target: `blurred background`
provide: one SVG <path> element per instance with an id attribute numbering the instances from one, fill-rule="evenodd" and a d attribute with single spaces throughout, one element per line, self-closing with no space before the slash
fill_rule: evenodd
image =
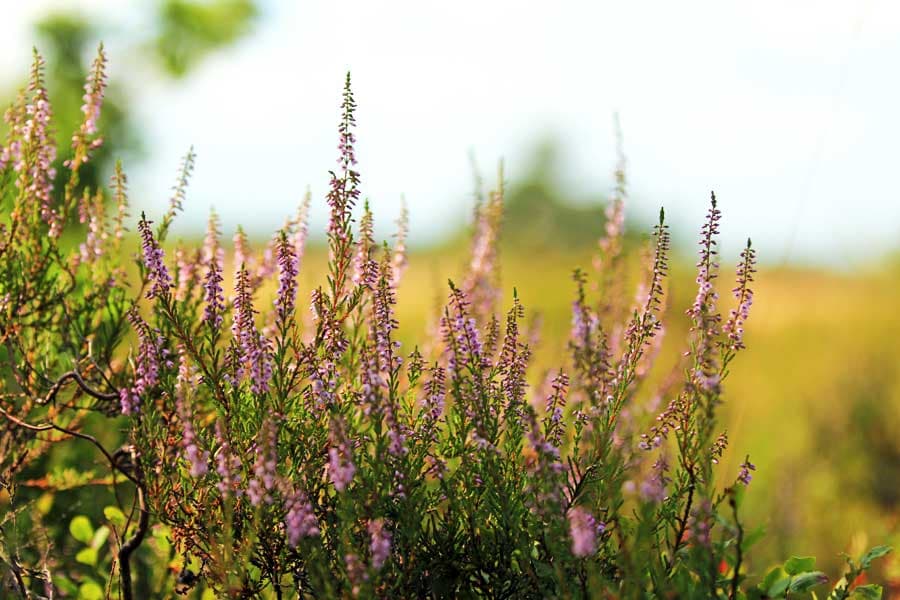
<path id="1" fill-rule="evenodd" d="M 749 234 L 762 262 L 745 354 L 735 363 L 724 410 L 732 445 L 721 473 L 730 479 L 747 452 L 758 467 L 747 509 L 749 522 L 767 527 L 754 567 L 794 554 L 813 554 L 833 573 L 841 551 L 857 552 L 868 543 L 900 543 L 900 183 L 894 172 L 900 128 L 900 79 L 891 76 L 900 60 L 900 6 L 887 0 L 727 3 L 709 1 L 595 3 L 564 1 L 534 6 L 510 2 L 296 2 L 285 0 L 35 0 L 3 3 L 0 98 L 10 102 L 27 77 L 32 45 L 47 59 L 49 92 L 63 141 L 79 122 L 83 77 L 101 39 L 110 58 L 110 85 L 102 126 L 108 140 L 92 177 L 105 182 L 114 157 L 124 159 L 134 206 L 156 216 L 165 210 L 180 157 L 193 145 L 199 158 L 177 234 L 185 239 L 201 236 L 210 206 L 222 216 L 227 238 L 241 222 L 260 246 L 310 189 L 313 200 L 311 230 L 316 235 L 303 276 L 307 291 L 321 276 L 328 176 L 336 157 L 338 109 L 344 73 L 351 69 L 358 103 L 359 166 L 381 239 L 392 235 L 402 198 L 409 204 L 413 250 L 398 309 L 406 344 L 419 341 L 449 273 L 462 273 L 478 173 L 491 185 L 498 161 L 503 158 L 508 192 L 501 256 L 506 299 L 515 285 L 526 306 L 543 321 L 537 373 L 563 359 L 573 297 L 572 268 L 591 266 L 616 160 L 615 113 L 621 122 L 630 188 L 629 239 L 635 247 L 662 205 L 670 216 L 676 248 L 669 307 L 672 318 L 662 363 L 672 364 L 688 326 L 682 316 L 693 296 L 692 252 L 712 188 L 723 210 L 723 256 L 731 266 Z"/>

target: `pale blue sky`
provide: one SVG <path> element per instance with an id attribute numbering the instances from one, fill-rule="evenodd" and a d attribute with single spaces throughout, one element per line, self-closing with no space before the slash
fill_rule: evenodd
<path id="1" fill-rule="evenodd" d="M 726 251 L 733 251 L 750 234 L 765 259 L 827 260 L 841 267 L 900 246 L 900 180 L 897 176 L 900 96 L 900 5 L 890 0 L 721 2 L 713 1 L 526 2 L 458 0 L 449 4 L 418 0 L 268 1 L 257 31 L 239 45 L 209 59 L 184 83 L 161 82 L 117 50 L 123 40 L 110 39 L 111 74 L 139 94 L 138 105 L 150 138 L 150 159 L 130 168 L 133 194 L 148 211 L 162 210 L 180 155 L 193 143 L 199 156 L 184 223 L 200 223 L 213 204 L 230 227 L 240 221 L 258 230 L 277 227 L 310 184 L 316 200 L 315 221 L 323 223 L 327 172 L 334 164 L 338 107 L 344 71 L 352 69 L 359 107 L 359 157 L 365 195 L 371 199 L 384 236 L 404 194 L 410 206 L 413 238 L 424 242 L 466 219 L 471 203 L 470 150 L 487 173 L 504 157 L 509 180 L 523 173 L 535 141 L 548 132 L 564 141 L 565 159 L 559 178 L 575 196 L 598 194 L 610 188 L 614 151 L 611 114 L 620 111 L 634 195 L 629 214 L 648 221 L 663 204 L 674 221 L 677 239 L 693 238 L 712 188 L 723 202 Z M 144 2 L 34 0 L 5 4 L 0 77 L 5 85 L 26 70 L 31 43 L 29 21 L 49 7 L 79 7 L 106 22 L 127 22 L 139 33 Z"/>

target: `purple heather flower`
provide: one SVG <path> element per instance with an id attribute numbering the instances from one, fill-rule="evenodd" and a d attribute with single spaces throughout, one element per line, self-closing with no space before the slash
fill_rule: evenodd
<path id="1" fill-rule="evenodd" d="M 386 530 L 384 519 L 376 519 L 368 523 L 367 528 L 370 535 L 370 548 L 372 563 L 372 567 L 376 570 L 380 570 L 390 556 L 391 550 L 391 542 L 392 538 L 390 532 Z"/>
<path id="2" fill-rule="evenodd" d="M 282 231 L 279 238 L 278 247 L 279 285 L 275 301 L 276 315 L 279 326 L 283 327 L 293 320 L 296 301 L 297 289 L 298 261 L 295 246 L 289 242 L 286 232 Z"/>
<path id="3" fill-rule="evenodd" d="M 270 492 L 275 486 L 277 474 L 277 425 L 269 418 L 264 423 L 256 445 L 256 457 L 253 469 L 253 477 L 248 484 L 248 495 L 252 505 L 257 506 L 264 502 L 271 505 L 272 499 Z"/>
<path id="4" fill-rule="evenodd" d="M 106 57 L 102 43 L 98 49 L 98 54 L 93 63 L 84 86 L 83 104 L 81 108 L 84 118 L 78 131 L 73 135 L 72 146 L 75 150 L 75 155 L 72 160 L 67 161 L 67 166 L 75 170 L 88 159 L 89 152 L 99 147 L 103 143 L 101 138 L 90 140 L 98 131 L 97 124 L 99 120 L 106 86 Z"/>
<path id="5" fill-rule="evenodd" d="M 292 547 L 296 547 L 303 537 L 313 537 L 319 535 L 320 531 L 313 509 L 306 494 L 299 490 L 291 490 L 285 494 L 285 524 L 288 542 Z"/>
<path id="6" fill-rule="evenodd" d="M 31 117 L 24 121 L 20 133 L 23 146 L 13 152 L 17 156 L 16 169 L 19 173 L 17 184 L 20 188 L 24 186 L 27 193 L 37 201 L 43 221 L 49 225 L 49 235 L 54 238 L 59 237 L 62 227 L 62 219 L 53 206 L 53 181 L 57 173 L 52 165 L 56 157 L 56 147 L 50 129 L 52 111 L 43 79 L 44 60 L 35 52 L 30 81 L 28 90 L 34 94 L 30 102 L 25 107 L 25 114 Z"/>
<path id="7" fill-rule="evenodd" d="M 738 302 L 737 308 L 730 311 L 729 319 L 723 327 L 723 331 L 728 335 L 730 348 L 735 351 L 744 348 L 743 340 L 744 324 L 748 318 L 753 299 L 753 290 L 748 286 L 753 280 L 753 275 L 756 271 L 755 266 L 756 262 L 755 251 L 751 245 L 751 240 L 747 239 L 747 244 L 741 255 L 741 261 L 737 269 L 736 286 L 732 291 Z"/>
<path id="8" fill-rule="evenodd" d="M 349 581 L 353 587 L 351 591 L 354 597 L 358 596 L 363 583 L 368 581 L 369 577 L 365 565 L 355 553 L 349 553 L 344 556 L 345 565 Z"/>
<path id="9" fill-rule="evenodd" d="M 235 277 L 238 277 L 241 269 L 248 269 L 252 268 L 251 257 L 246 234 L 239 225 L 233 238 L 233 246 Z"/>
<path id="10" fill-rule="evenodd" d="M 85 136 L 95 134 L 97 130 L 97 125 L 100 115 L 106 83 L 105 67 L 106 63 L 106 57 L 101 44 L 84 88 L 85 92 L 81 109 L 85 117 L 81 130 Z"/>
<path id="11" fill-rule="evenodd" d="M 667 497 L 666 486 L 670 483 L 670 479 L 666 474 L 669 468 L 669 464 L 664 456 L 660 456 L 660 458 L 654 463 L 651 474 L 641 482 L 639 490 L 640 496 L 644 501 L 651 502 L 660 503 Z"/>
<path id="12" fill-rule="evenodd" d="M 120 389 L 120 400 L 122 413 L 128 415 L 137 413 L 144 395 L 158 384 L 160 373 L 160 358 L 165 356 L 164 341 L 162 337 L 158 332 L 154 332 L 139 315 L 136 310 L 132 310 L 126 317 L 138 333 L 139 339 L 138 353 L 135 362 L 135 378 L 133 386 Z"/>
<path id="13" fill-rule="evenodd" d="M 750 482 L 752 481 L 752 477 L 751 472 L 756 470 L 756 466 L 749 461 L 749 456 L 747 456 L 745 460 L 741 465 L 741 469 L 737 478 L 737 481 L 741 483 L 745 486 L 749 486 Z"/>
<path id="14" fill-rule="evenodd" d="M 192 477 L 199 477 L 208 473 L 209 452 L 200 448 L 193 424 L 193 415 L 188 403 L 188 395 L 196 386 L 196 377 L 189 365 L 185 351 L 182 348 L 179 352 L 179 368 L 176 383 L 176 411 L 182 424 L 182 444 L 187 461 L 190 466 L 189 472 Z"/>
<path id="15" fill-rule="evenodd" d="M 270 343 L 257 331 L 254 321 L 255 310 L 252 305 L 252 295 L 247 270 L 243 265 L 238 274 L 236 285 L 236 294 L 234 302 L 234 318 L 232 329 L 236 344 L 235 349 L 235 361 L 238 367 L 236 375 L 236 381 L 240 381 L 243 376 L 245 364 L 249 366 L 251 389 L 254 393 L 263 394 L 267 392 L 272 374 L 271 353 Z"/>
<path id="16" fill-rule="evenodd" d="M 718 297 L 713 288 L 713 283 L 718 273 L 718 254 L 716 237 L 719 233 L 719 222 L 721 218 L 721 212 L 718 207 L 714 192 L 711 196 L 711 205 L 701 232 L 699 260 L 697 264 L 698 270 L 697 282 L 698 290 L 694 303 L 688 313 L 693 319 L 696 327 L 700 328 L 705 327 L 704 319 L 715 310 L 715 303 Z"/>
<path id="17" fill-rule="evenodd" d="M 567 393 L 569 382 L 568 376 L 563 372 L 559 372 L 551 382 L 552 392 L 546 399 L 544 422 L 545 435 L 548 442 L 556 448 L 560 447 L 565 427 L 562 422 L 563 410 L 565 406 Z"/>
<path id="18" fill-rule="evenodd" d="M 329 457 L 329 474 L 332 482 L 338 492 L 344 491 L 353 479 L 356 469 L 352 459 L 350 444 L 344 432 L 343 423 L 334 419 L 331 430 L 331 446 L 328 451 Z"/>
<path id="19" fill-rule="evenodd" d="M 408 263 L 406 241 L 409 230 L 409 219 L 408 210 L 405 201 L 402 201 L 400 216 L 397 221 L 398 229 L 395 235 L 396 239 L 392 262 L 391 277 L 391 286 L 396 289 L 398 286 L 403 273 Z"/>
<path id="20" fill-rule="evenodd" d="M 371 289 L 375 288 L 378 276 L 377 263 L 371 259 L 371 254 L 375 245 L 373 231 L 374 222 L 373 215 L 366 201 L 363 215 L 360 221 L 360 238 L 356 245 L 356 251 L 353 258 L 353 271 L 352 280 L 355 285 L 363 285 Z"/>
<path id="21" fill-rule="evenodd" d="M 143 212 L 138 227 L 142 242 L 143 261 L 152 285 L 147 294 L 147 298 L 154 298 L 167 295 L 172 285 L 172 279 L 164 262 L 164 252 L 159 246 L 153 235 L 150 226 L 151 222 L 147 220 Z"/>
<path id="22" fill-rule="evenodd" d="M 221 420 L 217 420 L 215 427 L 215 435 L 219 448 L 215 456 L 216 462 L 216 471 L 220 478 L 217 487 L 224 497 L 236 492 L 239 483 L 241 479 L 240 470 L 241 465 L 239 457 L 234 453 Z"/>
<path id="23" fill-rule="evenodd" d="M 586 557 L 595 553 L 597 549 L 597 535 L 603 531 L 605 527 L 603 523 L 598 523 L 590 512 L 587 509 L 577 506 L 570 509 L 567 515 L 569 523 L 569 530 L 572 543 L 571 549 L 573 554 L 577 557 Z"/>
<path id="24" fill-rule="evenodd" d="M 222 273 L 224 257 L 224 251 L 218 247 L 209 262 L 204 284 L 205 308 L 204 306 L 203 321 L 217 332 L 223 321 L 223 315 L 225 308 L 224 292 L 222 287 L 223 277 Z"/>
<path id="25" fill-rule="evenodd" d="M 692 510 L 688 522 L 688 530 L 690 539 L 694 540 L 697 545 L 709 547 L 712 539 L 711 533 L 713 518 L 711 506 L 709 500 L 704 500 L 701 504 Z"/>

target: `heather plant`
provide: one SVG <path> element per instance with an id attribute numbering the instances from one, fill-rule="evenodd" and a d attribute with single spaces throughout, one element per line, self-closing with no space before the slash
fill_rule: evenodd
<path id="1" fill-rule="evenodd" d="M 756 468 L 747 457 L 736 474 L 716 469 L 729 441 L 716 420 L 731 364 L 744 348 L 744 328 L 751 312 L 756 255 L 749 241 L 740 256 L 729 311 L 720 309 L 718 233 L 721 214 L 714 194 L 700 234 L 695 299 L 686 312 L 693 324 L 680 362 L 672 372 L 650 379 L 664 331 L 670 235 L 663 210 L 646 245 L 639 290 L 626 294 L 623 234 L 627 184 L 622 164 L 592 273 L 575 270 L 569 355 L 548 373 L 530 373 L 533 337 L 523 326 L 525 307 L 515 291 L 506 303 L 498 266 L 504 178 L 476 209 L 471 258 L 465 277 L 448 283 L 441 315 L 415 348 L 400 346 L 394 309 L 406 261 L 407 218 L 401 214 L 394 244 L 376 242 L 372 212 L 362 198 L 355 153 L 355 104 L 348 74 L 341 103 L 337 168 L 330 174 L 327 278 L 310 292 L 298 288 L 307 234 L 308 196 L 264 249 L 255 253 L 240 229 L 227 265 L 219 220 L 213 213 L 201 247 L 167 246 L 167 234 L 186 196 L 195 155 L 188 153 L 180 169 L 168 212 L 155 223 L 143 213 L 136 225 L 141 247 L 132 284 L 121 259 L 127 204 L 124 172 L 117 167 L 112 187 L 113 213 L 108 215 L 107 192 L 80 188 L 77 172 L 100 142 L 94 125 L 102 101 L 105 60 L 101 51 L 85 94 L 85 123 L 74 137 L 75 159 L 57 167 L 48 131 L 51 114 L 37 55 L 30 86 L 6 116 L 11 129 L 0 164 L 4 208 L 0 252 L 4 368 L 2 482 L 9 499 L 3 511 L 3 557 L 11 595 L 81 597 L 190 594 L 220 597 L 779 598 L 804 594 L 828 581 L 812 558 L 794 557 L 751 583 L 747 554 L 759 533 L 742 522 L 740 510 Z M 103 510 L 103 526 L 77 516 L 67 527 L 78 546 L 77 568 L 54 553 L 52 523 L 15 485 L 21 474 L 40 469 L 47 449 L 72 437 L 89 444 L 107 460 L 116 500 Z M 859 559 L 848 559 L 848 572 L 830 590 L 830 598 L 880 598 L 878 585 L 857 585 L 860 574 L 890 549 L 878 546 Z M 51 203 L 52 169 L 69 170 L 63 204 Z M 150 546 L 162 568 L 131 569 Z M 66 238 L 67 216 L 77 213 L 83 226 Z M 117 452 L 107 449 L 118 427 L 125 442 Z"/>

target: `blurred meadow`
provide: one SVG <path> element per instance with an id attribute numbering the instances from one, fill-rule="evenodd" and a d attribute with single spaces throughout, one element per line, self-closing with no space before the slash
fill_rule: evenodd
<path id="1" fill-rule="evenodd" d="M 723 418 L 731 442 L 719 468 L 735 473 L 748 453 L 758 468 L 746 508 L 748 525 L 768 530 L 756 552 L 757 564 L 791 555 L 816 555 L 824 571 L 838 571 L 841 550 L 854 554 L 872 543 L 900 545 L 900 250 L 896 184 L 857 209 L 846 192 L 867 175 L 850 168 L 820 202 L 818 180 L 839 171 L 843 153 L 829 150 L 828 142 L 845 143 L 841 124 L 830 126 L 837 138 L 809 142 L 810 162 L 782 167 L 800 173 L 787 187 L 775 172 L 743 165 L 760 186 L 741 196 L 742 177 L 720 177 L 714 165 L 695 165 L 691 181 L 677 180 L 670 195 L 663 179 L 677 168 L 654 170 L 650 139 L 638 111 L 629 112 L 628 94 L 619 97 L 634 200 L 629 206 L 628 244 L 638 248 L 649 235 L 651 217 L 661 204 L 676 217 L 666 339 L 653 378 L 661 379 L 678 364 L 689 322 L 684 313 L 694 299 L 694 241 L 709 189 L 724 180 L 720 195 L 726 240 L 719 294 L 729 298 L 737 246 L 747 236 L 762 239 L 753 310 L 746 329 L 747 351 L 735 362 L 726 386 Z M 543 373 L 564 361 L 576 288 L 571 275 L 577 266 L 589 272 L 604 225 L 603 211 L 614 168 L 615 135 L 607 126 L 589 127 L 593 140 L 570 140 L 568 125 L 535 118 L 532 131 L 500 132 L 498 141 L 442 149 L 458 158 L 428 186 L 425 172 L 445 154 L 420 162 L 399 151 L 397 176 L 409 171 L 414 191 L 395 180 L 389 189 L 378 169 L 396 148 L 377 149 L 387 134 L 366 140 L 360 159 L 364 193 L 370 172 L 377 183 L 371 197 L 379 240 L 393 236 L 400 194 L 406 192 L 413 227 L 409 266 L 398 293 L 399 338 L 406 353 L 419 343 L 446 298 L 446 272 L 463 279 L 469 246 L 467 218 L 475 198 L 466 152 L 473 151 L 485 165 L 505 154 L 507 190 L 500 259 L 505 308 L 516 289 L 539 341 L 531 383 L 541 385 Z M 252 78 L 254 43 L 262 47 L 284 5 L 243 1 L 195 2 L 168 0 L 123 9 L 125 26 L 98 14 L 107 4 L 97 1 L 80 13 L 74 3 L 40 2 L 19 14 L 17 44 L 36 45 L 46 53 L 51 94 L 61 118 L 76 124 L 86 58 L 99 38 L 109 38 L 113 63 L 124 55 L 127 66 L 113 67 L 111 93 L 104 116 L 110 131 L 94 180 L 106 180 L 114 157 L 124 157 L 126 172 L 134 167 L 135 215 L 144 209 L 151 220 L 160 217 L 177 160 L 156 118 L 146 118 L 149 100 L 131 110 L 142 76 L 151 80 L 149 93 L 167 119 L 176 113 L 192 134 L 215 130 L 183 94 L 222 73 L 229 60 L 241 67 L 234 76 Z M 199 240 L 210 204 L 224 216 L 226 239 L 234 234 L 234 223 L 244 220 L 255 251 L 269 242 L 261 233 L 277 226 L 310 184 L 313 196 L 312 243 L 301 263 L 300 294 L 307 317 L 309 293 L 324 280 L 327 255 L 322 239 L 327 162 L 291 169 L 293 148 L 270 144 L 273 135 L 303 138 L 308 132 L 290 129 L 263 106 L 281 84 L 276 80 L 255 94 L 261 104 L 245 108 L 267 131 L 237 142 L 248 155 L 278 154 L 272 172 L 257 172 L 253 157 L 241 171 L 229 160 L 237 148 L 218 136 L 240 138 L 245 115 L 234 113 L 234 129 L 198 140 L 198 184 L 189 190 L 184 223 L 177 223 L 174 237 Z M 371 122 L 397 115 L 381 107 L 376 73 L 366 61 L 336 50 L 362 80 L 360 138 L 366 138 Z M 292 74 L 287 60 L 276 67 L 283 78 L 334 84 L 315 93 L 332 99 L 344 73 L 325 67 L 313 74 L 309 65 Z M 28 60 L 4 61 L 2 95 L 9 101 L 22 81 Z M 848 4 L 809 5 L 807 11 L 832 14 L 826 23 L 858 19 Z M 129 22 L 149 18 L 154 24 L 145 39 L 128 46 Z M 434 119 L 455 121 L 454 104 L 435 97 Z M 331 150 L 314 131 L 293 145 Z M 274 196 L 265 180 L 277 176 L 295 187 Z M 886 578 L 900 582 L 900 562 L 893 556 L 885 566 Z M 839 59 L 828 77 L 840 83 L 851 74 Z M 878 20 L 883 4 L 864 12 L 866 26 Z M 448 86 L 468 86 L 464 65 Z M 889 37 L 876 25 L 877 33 L 853 34 L 864 41 Z M 74 495 L 74 504 L 90 502 L 91 486 Z M 227 189 L 251 190 L 255 196 L 234 200 Z M 495 92 L 477 74 L 471 77 L 486 96 Z M 591 147 L 604 149 L 598 155 L 567 160 Z M 894 132 L 899 122 L 891 112 L 885 127 Z M 66 464 L 72 458 L 57 450 L 52 458 Z M 423 122 L 415 135 L 427 138 L 430 126 Z M 805 90 L 815 105 L 822 90 Z M 554 81 L 535 80 L 531 86 L 554 86 Z M 507 105 L 526 95 L 504 95 Z M 518 113 L 517 129 L 530 120 Z M 850 99 L 837 99 L 838 114 Z M 805 18 L 803 10 L 783 18 Z M 604 124 L 612 116 L 599 107 Z M 861 223 L 873 224 L 870 237 Z M 234 271 L 228 254 L 226 273 Z M 858 142 L 862 132 L 847 134 Z M 859 41 L 858 52 L 871 50 Z"/>

